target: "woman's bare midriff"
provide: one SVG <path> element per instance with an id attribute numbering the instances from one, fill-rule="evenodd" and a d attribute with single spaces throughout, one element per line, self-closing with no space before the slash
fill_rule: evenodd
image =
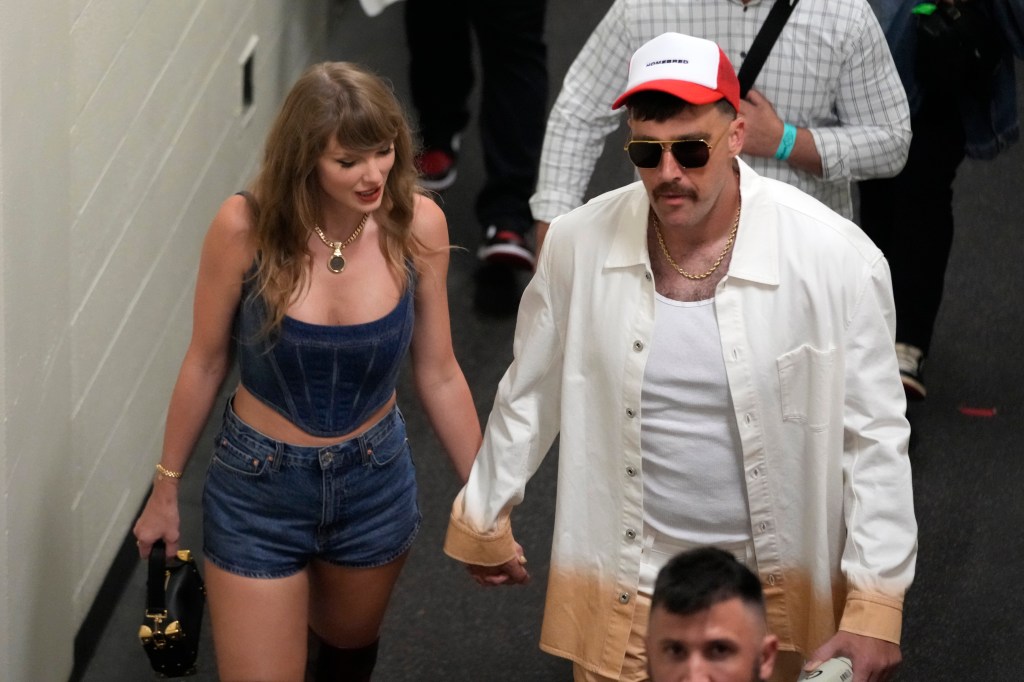
<path id="1" fill-rule="evenodd" d="M 315 447 L 331 445 L 360 435 L 376 423 L 390 411 L 397 401 L 394 393 L 385 404 L 377 410 L 361 425 L 349 433 L 330 437 L 320 437 L 309 434 L 251 394 L 244 386 L 239 385 L 232 402 L 232 407 L 236 415 L 244 422 L 257 431 L 275 440 L 294 445 Z"/>

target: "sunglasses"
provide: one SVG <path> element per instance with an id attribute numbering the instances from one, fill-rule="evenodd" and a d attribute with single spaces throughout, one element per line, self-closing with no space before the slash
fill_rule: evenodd
<path id="1" fill-rule="evenodd" d="M 701 168 L 708 163 L 713 146 L 703 139 L 663 140 L 630 140 L 624 148 L 633 164 L 640 168 L 656 168 L 660 163 L 664 151 L 669 150 L 680 167 L 690 169 Z"/>

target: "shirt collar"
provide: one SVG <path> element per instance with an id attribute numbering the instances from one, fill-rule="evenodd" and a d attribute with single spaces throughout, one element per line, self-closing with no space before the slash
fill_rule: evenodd
<path id="1" fill-rule="evenodd" d="M 649 208 L 649 200 L 642 182 L 638 181 L 628 187 L 628 194 L 625 201 L 620 204 L 615 217 L 616 224 L 615 231 L 605 263 L 605 268 L 618 268 L 642 265 L 650 269 L 650 259 L 647 247 L 647 219 Z"/>
<path id="2" fill-rule="evenodd" d="M 741 159 L 737 159 L 740 173 L 740 192 L 742 202 L 740 222 L 727 277 L 743 279 L 769 285 L 779 285 L 778 215 L 768 195 L 761 177 Z"/>

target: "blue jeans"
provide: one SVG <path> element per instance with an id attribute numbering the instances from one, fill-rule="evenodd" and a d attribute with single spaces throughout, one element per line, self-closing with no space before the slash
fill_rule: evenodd
<path id="1" fill-rule="evenodd" d="M 267 437 L 240 420 L 228 403 L 207 476 L 203 496 L 205 558 L 221 569 L 247 577 L 274 578 L 289 576 L 303 569 L 314 558 L 341 566 L 360 568 L 381 566 L 397 559 L 409 549 L 422 521 L 418 506 L 414 464 L 406 435 L 404 418 L 396 407 L 361 435 L 326 447 L 295 446 Z"/>

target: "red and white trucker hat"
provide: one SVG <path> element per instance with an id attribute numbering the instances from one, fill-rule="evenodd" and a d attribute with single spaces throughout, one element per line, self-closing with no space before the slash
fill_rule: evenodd
<path id="1" fill-rule="evenodd" d="M 735 71 L 723 51 L 712 41 L 682 34 L 669 32 L 652 39 L 637 49 L 630 61 L 627 90 L 615 100 L 612 109 L 619 109 L 631 95 L 643 91 L 661 91 L 696 105 L 712 103 L 725 98 L 738 112 L 740 103 L 739 84 Z"/>

